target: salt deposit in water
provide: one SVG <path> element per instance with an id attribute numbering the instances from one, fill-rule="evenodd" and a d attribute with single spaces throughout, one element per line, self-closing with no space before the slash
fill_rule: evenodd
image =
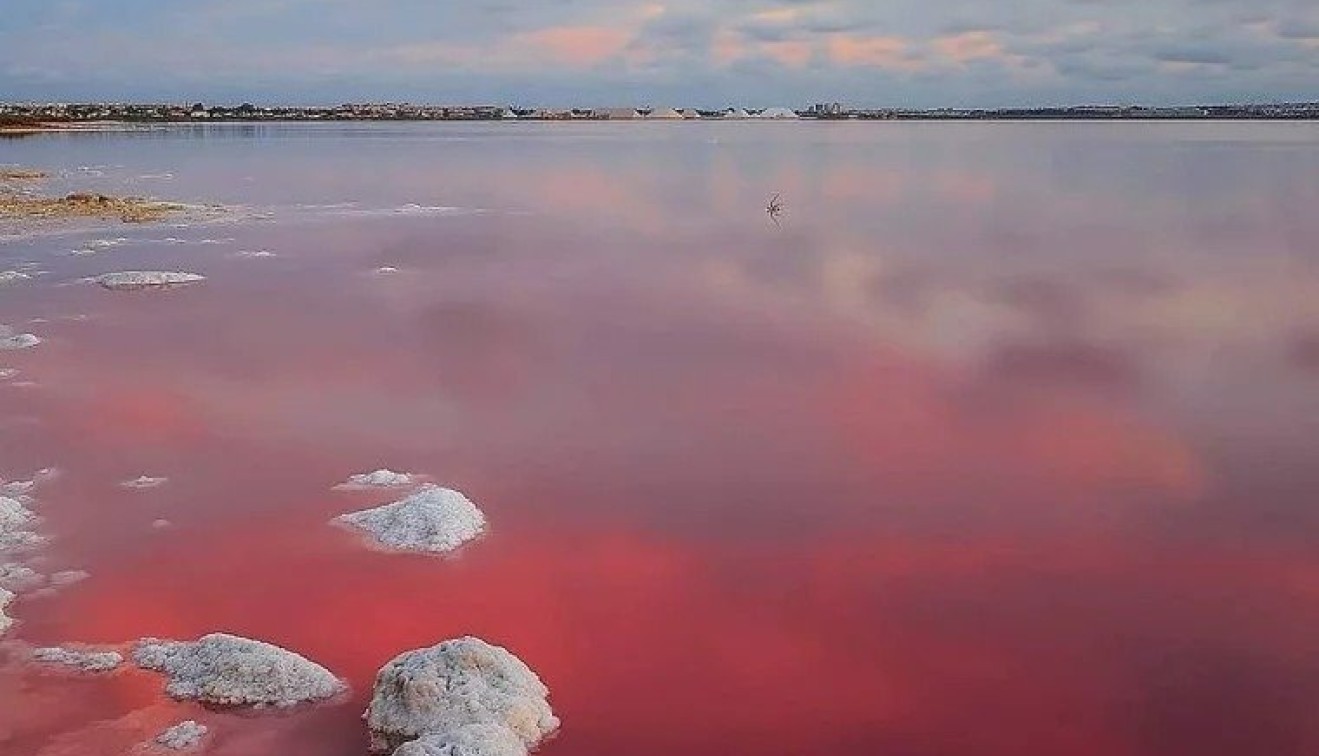
<path id="1" fill-rule="evenodd" d="M 0 380 L 9 380 L 19 375 L 21 371 L 11 368 L 0 368 Z"/>
<path id="2" fill-rule="evenodd" d="M 40 519 L 16 499 L 0 496 L 0 553 L 20 550 L 41 543 L 43 539 L 34 530 Z"/>
<path id="3" fill-rule="evenodd" d="M 45 584 L 47 579 L 44 575 L 25 565 L 17 563 L 0 564 L 0 587 L 16 592 L 22 592 L 38 588 Z"/>
<path id="4" fill-rule="evenodd" d="M 50 574 L 49 581 L 52 587 L 59 588 L 67 587 L 84 581 L 91 577 L 89 572 L 82 570 L 66 570 Z"/>
<path id="5" fill-rule="evenodd" d="M 208 731 L 207 727 L 192 720 L 187 720 L 169 728 L 156 737 L 154 742 L 171 750 L 178 751 L 187 751 L 196 749 L 200 746 Z"/>
<path id="6" fill-rule="evenodd" d="M 440 735 L 426 736 L 404 744 L 394 751 L 392 756 L 527 756 L 529 749 L 512 731 L 502 725 L 490 724 L 474 724 L 464 726 Z"/>
<path id="7" fill-rule="evenodd" d="M 5 613 L 9 605 L 15 597 L 15 594 L 4 588 L 0 588 L 0 636 L 5 633 L 14 625 L 14 620 Z"/>
<path id="8" fill-rule="evenodd" d="M 94 278 L 95 282 L 105 288 L 118 291 L 151 288 L 161 288 L 191 284 L 204 281 L 205 277 L 198 274 L 176 271 L 122 271 L 102 275 Z"/>
<path id="9" fill-rule="evenodd" d="M 417 476 L 413 474 L 396 472 L 386 469 L 379 469 L 371 472 L 352 475 L 344 482 L 334 488 L 342 490 L 384 488 L 396 488 L 414 485 L 417 481 Z"/>
<path id="10" fill-rule="evenodd" d="M 419 741 L 404 756 L 450 756 L 454 754 L 521 756 L 560 727 L 548 701 L 549 689 L 527 665 L 506 649 L 469 636 L 399 655 L 377 673 L 372 699 L 364 716 L 370 732 L 371 753 L 390 753 L 411 741 Z"/>
<path id="11" fill-rule="evenodd" d="M 25 273 L 15 270 L 7 270 L 5 271 L 0 271 L 0 285 L 14 283 L 21 281 L 29 280 L 31 276 Z"/>
<path id="12" fill-rule="evenodd" d="M 347 690 L 346 685 L 323 667 L 295 653 L 267 643 L 216 632 L 193 642 L 144 639 L 135 648 L 133 658 L 138 666 L 162 673 L 168 678 L 165 690 L 171 697 L 225 706 L 285 707 L 332 698 Z"/>
<path id="13" fill-rule="evenodd" d="M 115 651 L 96 651 L 73 648 L 48 647 L 35 649 L 32 659 L 40 663 L 64 666 L 81 672 L 94 673 L 107 672 L 117 669 L 124 661 L 123 655 Z"/>
<path id="14" fill-rule="evenodd" d="M 119 485 L 124 488 L 133 489 L 146 489 L 155 488 L 163 485 L 169 481 L 164 477 L 154 477 L 143 475 L 134 479 L 122 481 Z"/>
<path id="15" fill-rule="evenodd" d="M 16 334 L 7 334 L 0 330 L 0 351 L 14 351 L 28 349 L 36 346 L 42 343 L 41 339 L 35 335 L 26 333 Z"/>
<path id="16" fill-rule="evenodd" d="M 365 531 L 380 545 L 393 550 L 439 553 L 449 552 L 480 535 L 486 529 L 486 520 L 482 512 L 464 495 L 457 491 L 433 485 L 427 486 L 399 501 L 379 507 L 345 514 L 336 518 L 335 522 Z"/>

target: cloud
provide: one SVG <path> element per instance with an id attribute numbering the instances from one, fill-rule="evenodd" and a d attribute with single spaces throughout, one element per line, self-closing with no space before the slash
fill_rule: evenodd
<path id="1" fill-rule="evenodd" d="M 539 102 L 565 97 L 584 104 L 663 95 L 695 104 L 724 104 L 754 99 L 794 103 L 829 97 L 866 104 L 977 105 L 1132 99 L 1154 102 L 1235 98 L 1246 92 L 1254 99 L 1306 99 L 1319 68 L 1319 15 L 1304 0 L 1152 0 L 1139 6 L 1067 0 L 1022 0 L 1007 6 L 952 0 L 936 4 L 907 0 L 878 4 L 861 0 L 735 0 L 714 4 L 697 0 L 537 3 L 525 0 L 454 4 L 399 0 L 385 4 L 343 0 L 227 0 L 187 9 L 158 0 L 126 0 L 111 7 L 102 4 L 8 0 L 0 36 L 0 90 L 18 98 L 196 98 L 238 93 L 246 99 L 342 99 L 356 95 L 441 101 L 480 94 Z"/>

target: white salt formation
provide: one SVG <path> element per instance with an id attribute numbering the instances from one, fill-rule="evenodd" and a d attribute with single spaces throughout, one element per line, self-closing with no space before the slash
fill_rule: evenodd
<path id="1" fill-rule="evenodd" d="M 166 730 L 155 738 L 156 743 L 174 751 L 187 751 L 196 749 L 202 742 L 208 731 L 208 728 L 192 720 L 187 720 Z"/>
<path id="2" fill-rule="evenodd" d="M 0 380 L 9 380 L 19 375 L 21 371 L 11 368 L 0 368 Z"/>
<path id="3" fill-rule="evenodd" d="M 35 514 L 30 511 L 17 500 L 11 498 L 0 496 L 0 552 L 14 551 L 38 544 L 43 540 L 34 530 L 39 520 Z"/>
<path id="4" fill-rule="evenodd" d="M 124 271 L 104 274 L 93 279 L 97 283 L 105 288 L 113 290 L 134 290 L 148 288 L 158 288 L 191 284 L 205 280 L 204 276 L 192 273 L 173 271 Z"/>
<path id="5" fill-rule="evenodd" d="M 30 275 L 17 270 L 7 270 L 5 271 L 0 271 L 0 285 L 7 284 L 30 279 Z"/>
<path id="6" fill-rule="evenodd" d="M 432 485 L 428 486 L 399 501 L 376 508 L 340 515 L 335 521 L 364 531 L 380 544 L 393 550 L 439 553 L 449 552 L 482 533 L 487 525 L 483 513 L 465 496 L 457 491 Z"/>
<path id="7" fill-rule="evenodd" d="M 112 651 L 99 652 L 55 647 L 36 649 L 33 653 L 33 659 L 38 662 L 69 667 L 79 671 L 91 673 L 109 672 L 119 667 L 125 659 L 120 653 Z"/>
<path id="8" fill-rule="evenodd" d="M 49 579 L 51 585 L 56 588 L 61 588 L 70 586 L 83 581 L 90 577 L 90 573 L 82 570 L 69 570 L 53 573 Z"/>
<path id="9" fill-rule="evenodd" d="M 143 475 L 134 479 L 122 481 L 120 487 L 131 489 L 148 489 L 158 487 L 168 482 L 168 479 L 164 477 L 154 477 Z"/>
<path id="10" fill-rule="evenodd" d="M 17 592 L 21 592 L 40 587 L 46 580 L 44 576 L 32 569 L 22 564 L 13 563 L 9 564 L 0 564 L 0 587 Z"/>
<path id="11" fill-rule="evenodd" d="M 508 650 L 469 636 L 402 654 L 384 666 L 377 675 L 372 699 L 365 715 L 370 733 L 370 751 L 379 754 L 394 752 L 408 756 L 522 756 L 560 726 L 547 700 L 549 690 L 531 669 Z M 416 740 L 406 752 L 399 747 Z"/>
<path id="12" fill-rule="evenodd" d="M 397 488 L 411 486 L 416 482 L 416 476 L 409 473 L 400 473 L 385 469 L 380 469 L 372 472 L 352 475 L 343 483 L 336 486 L 337 489 Z"/>
<path id="13" fill-rule="evenodd" d="M 227 706 L 284 707 L 331 698 L 345 691 L 346 685 L 323 667 L 293 652 L 263 642 L 218 633 L 208 635 L 195 642 L 185 642 L 145 639 L 139 642 L 133 654 L 137 666 L 160 672 L 168 678 L 165 692 L 174 698 Z"/>
<path id="14" fill-rule="evenodd" d="M 464 726 L 442 735 L 428 736 L 404 744 L 394 751 L 392 756 L 527 756 L 529 749 L 511 730 L 499 724 L 478 724 Z"/>
<path id="15" fill-rule="evenodd" d="M 0 635 L 6 633 L 13 624 L 14 620 L 5 614 L 5 611 L 16 595 L 4 588 L 0 588 Z"/>
<path id="16" fill-rule="evenodd" d="M 0 328 L 0 351 L 14 351 L 28 349 L 36 346 L 42 343 L 41 339 L 35 335 L 26 333 L 9 335 L 5 332 L 10 329 L 4 328 Z"/>

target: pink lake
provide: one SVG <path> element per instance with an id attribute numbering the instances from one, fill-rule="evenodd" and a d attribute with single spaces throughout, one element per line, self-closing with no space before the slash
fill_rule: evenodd
<path id="1" fill-rule="evenodd" d="M 52 646 L 232 632 L 292 648 L 347 679 L 354 693 L 342 703 L 272 715 L 216 712 L 168 700 L 151 672 L 74 680 L 9 660 L 0 665 L 0 755 L 112 756 L 187 717 L 212 726 L 212 756 L 361 756 L 367 747 L 362 715 L 376 669 L 398 653 L 469 633 L 510 648 L 546 681 L 563 730 L 539 751 L 549 756 L 843 756 L 1303 756 L 1319 752 L 1319 173 L 1319 124 L 770 124 L 226 125 L 5 140 L 0 160 L 56 172 L 50 191 L 84 189 L 241 206 L 237 219 L 189 226 L 127 226 L 0 240 L 0 271 L 31 263 L 44 274 L 0 288 L 0 322 L 43 338 L 40 347 L 0 355 L 20 375 L 0 385 L 0 478 L 59 468 L 34 494 L 50 542 L 37 554 L 42 571 L 84 569 L 92 576 L 51 596 L 19 596 L 8 641 Z M 392 497 L 330 490 L 349 475 L 382 467 L 426 473 L 477 501 L 492 530 L 451 558 L 379 553 L 328 520 Z M 77 279 L 134 268 L 197 271 L 206 282 L 163 292 L 110 292 Z M 154 490 L 119 487 L 141 474 L 169 478 Z M 778 226 L 763 211 L 776 191 L 786 206 Z"/>

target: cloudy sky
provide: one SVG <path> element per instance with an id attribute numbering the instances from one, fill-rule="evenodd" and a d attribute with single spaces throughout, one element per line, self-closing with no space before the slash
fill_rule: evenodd
<path id="1" fill-rule="evenodd" d="M 1159 103 L 1319 98 L 1319 3 L 1314 0 L 721 0 L 84 0 L 4 0 L 0 16 L 0 99 L 125 99 L 332 103 L 353 99 L 553 104 L 798 105 L 825 100 L 884 106 L 990 105 L 1111 102 Z"/>

